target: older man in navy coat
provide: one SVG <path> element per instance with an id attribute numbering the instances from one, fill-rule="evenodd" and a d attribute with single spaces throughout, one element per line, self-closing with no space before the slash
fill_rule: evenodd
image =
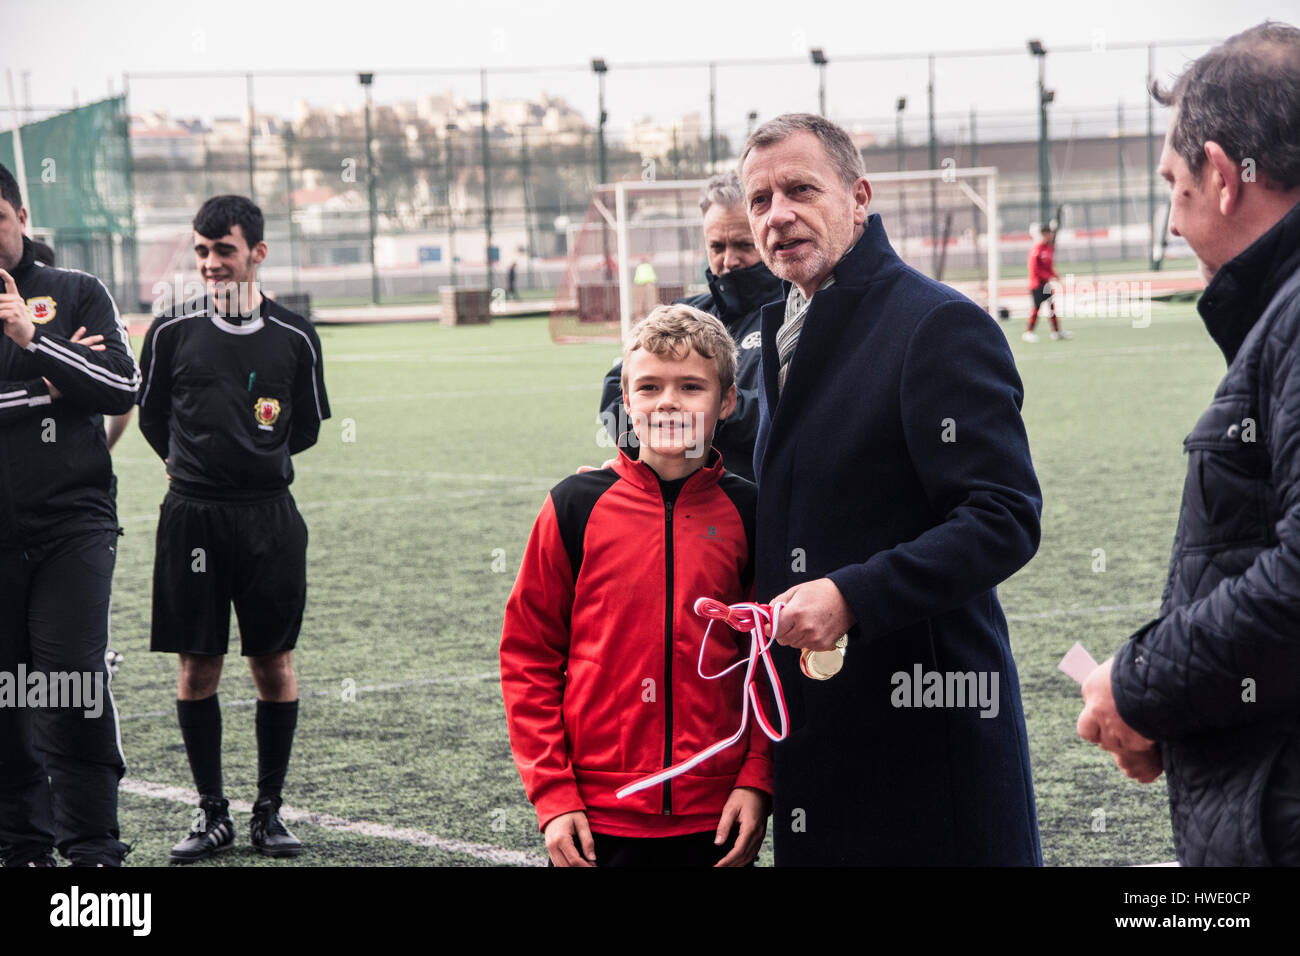
<path id="1" fill-rule="evenodd" d="M 1021 417 L 1022 387 L 1005 338 L 994 321 L 964 296 L 908 267 L 892 250 L 879 216 L 867 214 L 871 193 L 860 155 L 843 129 L 820 117 L 791 113 L 763 124 L 750 138 L 740 161 L 748 214 L 765 263 L 785 281 L 786 300 L 763 309 L 763 384 L 755 461 L 758 480 L 757 587 L 759 600 L 787 603 L 780 623 L 778 664 L 791 713 L 791 736 L 777 747 L 773 830 L 777 865 L 1037 865 L 1041 860 L 1024 720 L 1008 631 L 994 588 L 1028 561 L 1038 548 L 1041 498 Z M 822 682 L 803 675 L 799 651 L 831 651 L 848 634 L 841 672 Z"/>

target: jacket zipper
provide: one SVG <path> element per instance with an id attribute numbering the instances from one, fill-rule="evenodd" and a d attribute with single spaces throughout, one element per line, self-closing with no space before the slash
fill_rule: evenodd
<path id="1" fill-rule="evenodd" d="M 672 702 L 673 609 L 674 584 L 673 577 L 673 539 L 672 518 L 674 502 L 665 500 L 666 576 L 665 609 L 665 661 L 664 684 L 665 718 L 664 769 L 672 765 L 673 709 Z M 663 784 L 663 795 L 662 814 L 667 815 L 671 813 L 671 779 Z"/>

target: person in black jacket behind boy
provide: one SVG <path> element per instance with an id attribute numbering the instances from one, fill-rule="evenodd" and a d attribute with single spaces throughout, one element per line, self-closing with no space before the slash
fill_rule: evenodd
<path id="1" fill-rule="evenodd" d="M 761 363 L 760 310 L 763 305 L 781 298 L 781 282 L 762 261 L 752 237 L 738 175 L 734 171 L 709 180 L 700 204 L 704 215 L 704 233 L 709 266 L 706 276 L 710 291 L 679 302 L 720 318 L 740 351 L 736 379 L 737 407 L 725 421 L 719 421 L 713 445 L 723 457 L 726 470 L 752 481 L 754 477 L 753 451 L 758 424 L 758 393 Z M 636 440 L 622 401 L 621 360 L 605 376 L 600 404 L 601 420 L 614 442 L 636 458 Z"/>

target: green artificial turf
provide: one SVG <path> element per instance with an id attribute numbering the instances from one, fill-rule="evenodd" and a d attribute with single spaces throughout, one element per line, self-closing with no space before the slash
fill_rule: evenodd
<path id="1" fill-rule="evenodd" d="M 616 345 L 553 345 L 544 319 L 449 329 L 433 324 L 320 328 L 332 412 L 316 447 L 296 457 L 295 495 L 310 528 L 309 601 L 296 661 L 303 696 L 285 803 L 297 809 L 543 857 L 542 843 L 510 754 L 497 676 L 497 648 L 503 611 L 530 527 L 548 488 L 582 464 L 599 464 L 611 451 L 596 442 L 600 380 L 619 351 Z M 1025 383 L 1025 418 L 1045 499 L 1042 546 L 1033 562 L 1001 587 L 1024 695 L 1045 860 L 1054 865 L 1147 863 L 1173 859 L 1164 781 L 1144 788 L 1124 778 L 1103 753 L 1074 736 L 1080 694 L 1055 664 L 1076 639 L 1101 660 L 1148 618 L 1163 586 L 1184 468 L 1180 442 L 1211 395 L 1224 363 L 1189 305 L 1155 305 L 1150 327 L 1137 329 L 1126 319 L 1072 319 L 1073 341 L 1022 343 L 1020 319 L 1004 324 Z M 175 659 L 147 651 L 156 510 L 167 488 L 162 467 L 133 424 L 116 451 L 122 538 L 114 589 L 113 644 L 127 656 L 114 685 L 131 784 L 193 787 L 175 716 Z M 300 859 L 272 865 L 482 865 L 488 861 L 469 853 L 298 822 L 290 825 L 309 847 Z M 232 654 L 222 686 L 226 795 L 249 802 L 255 797 L 254 691 L 245 663 Z M 120 801 L 123 838 L 135 844 L 131 865 L 164 865 L 168 848 L 186 833 L 192 810 L 180 802 L 126 792 Z M 238 847 L 208 866 L 265 863 L 247 847 L 247 814 L 237 814 Z M 771 863 L 769 836 L 759 863 Z"/>

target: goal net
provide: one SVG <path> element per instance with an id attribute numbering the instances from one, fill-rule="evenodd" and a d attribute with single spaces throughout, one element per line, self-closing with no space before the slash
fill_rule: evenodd
<path id="1" fill-rule="evenodd" d="M 1000 271 L 997 167 L 949 168 L 934 170 L 867 173 L 873 191 L 869 212 L 880 214 L 894 250 L 909 265 L 958 289 L 997 318 L 1000 304 L 996 279 Z"/>
<path id="2" fill-rule="evenodd" d="M 619 342 L 627 329 L 659 304 L 665 304 L 706 288 L 703 277 L 707 266 L 703 238 L 703 217 L 698 204 L 706 181 L 627 181 L 598 186 L 580 228 L 570 229 L 568 263 L 557 291 L 551 319 L 551 335 L 555 342 L 594 341 Z"/>
<path id="3" fill-rule="evenodd" d="M 657 306 L 707 289 L 702 215 L 699 205 L 705 180 L 649 182 L 629 181 L 598 186 L 581 225 L 569 229 L 567 266 L 558 288 L 549 326 L 555 342 L 620 342 L 627 329 Z M 987 281 L 999 271 L 997 231 L 987 225 L 997 217 L 996 168 L 976 168 L 867 174 L 873 190 L 870 211 L 881 215 L 894 248 L 903 259 L 921 271 L 950 283 L 997 316 L 997 284 Z"/>

